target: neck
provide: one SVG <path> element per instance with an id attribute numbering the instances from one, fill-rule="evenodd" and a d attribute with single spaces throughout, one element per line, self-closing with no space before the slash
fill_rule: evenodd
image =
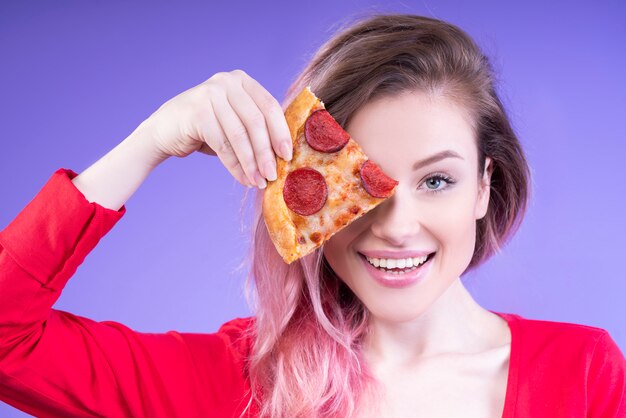
<path id="1" fill-rule="evenodd" d="M 509 327 L 503 319 L 483 308 L 476 302 L 458 278 L 434 304 L 418 318 L 404 322 L 392 322 L 376 317 L 370 318 L 370 331 L 365 341 L 364 352 L 370 362 L 402 365 L 442 354 L 451 354 L 478 353 L 502 344 L 507 339 L 503 334 L 503 321 L 507 332 Z"/>

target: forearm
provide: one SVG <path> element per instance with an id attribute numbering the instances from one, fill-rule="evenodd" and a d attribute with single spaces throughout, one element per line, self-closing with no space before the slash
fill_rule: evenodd
<path id="1" fill-rule="evenodd" d="M 139 187 L 151 171 L 167 158 L 158 155 L 149 138 L 145 132 L 141 124 L 134 132 L 109 152 L 77 176 L 72 181 L 89 202 L 95 202 L 106 208 L 119 210 Z"/>
<path id="2" fill-rule="evenodd" d="M 76 173 L 66 169 L 58 169 L 39 192 L 13 220 L 0 233 L 0 373 L 20 355 L 27 353 L 31 344 L 36 344 L 44 329 L 43 325 L 50 315 L 50 309 L 60 295 L 66 283 L 90 252 L 124 214 L 125 210 L 116 211 L 104 208 L 96 203 L 89 203 L 71 181 Z"/>

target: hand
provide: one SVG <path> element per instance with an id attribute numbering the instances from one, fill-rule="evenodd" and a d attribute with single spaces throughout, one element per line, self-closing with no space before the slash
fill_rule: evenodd
<path id="1" fill-rule="evenodd" d="M 185 91 L 166 102 L 161 107 L 142 123 L 143 133 L 147 132 L 153 143 L 159 157 L 164 159 L 170 156 L 185 157 L 196 151 L 211 155 L 216 155 L 233 176 L 241 183 L 248 186 L 256 185 L 261 188 L 266 187 L 266 179 L 271 181 L 276 179 L 276 154 L 286 160 L 290 160 L 292 155 L 292 142 L 290 132 L 280 104 L 266 89 L 242 70 L 235 70 L 230 72 L 220 72 L 200 84 Z"/>

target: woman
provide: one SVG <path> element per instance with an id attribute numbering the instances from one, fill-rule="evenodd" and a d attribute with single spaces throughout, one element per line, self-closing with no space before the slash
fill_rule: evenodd
<path id="1" fill-rule="evenodd" d="M 291 265 L 285 265 L 271 243 L 258 209 L 264 186 L 276 178 L 275 157 L 291 159 L 291 140 L 280 105 L 263 87 L 241 70 L 219 73 L 165 103 L 117 147 L 81 174 L 59 169 L 29 206 L 0 234 L 0 399 L 38 416 L 270 416 L 274 417 L 543 416 L 624 416 L 626 412 L 626 360 L 606 330 L 581 325 L 529 320 L 518 315 L 490 312 L 476 303 L 461 282 L 460 275 L 487 260 L 510 238 L 521 222 L 528 199 L 529 172 L 524 154 L 495 91 L 489 63 L 470 38 L 458 28 L 441 21 L 410 15 L 379 15 L 354 24 L 326 42 L 290 89 L 283 107 L 307 84 L 372 159 L 399 184 L 394 196 L 332 237 L 321 249 Z M 142 334 L 112 322 L 98 323 L 50 308 L 81 261 L 125 213 L 125 203 L 151 171 L 170 156 L 184 157 L 197 151 L 216 156 L 240 183 L 259 187 L 251 260 L 251 274 L 256 294 L 256 317 L 229 321 L 215 334 Z M 409 271 L 426 255 L 418 280 L 400 286 L 402 278 L 417 276 Z"/>

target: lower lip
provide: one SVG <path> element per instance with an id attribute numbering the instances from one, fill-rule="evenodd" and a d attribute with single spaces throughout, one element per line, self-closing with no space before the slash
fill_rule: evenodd
<path id="1" fill-rule="evenodd" d="M 381 286 L 392 288 L 402 288 L 410 286 L 422 280 L 430 270 L 432 262 L 436 255 L 436 254 L 431 255 L 427 261 L 414 270 L 405 273 L 393 274 L 384 272 L 375 267 L 370 263 L 367 260 L 364 255 L 359 254 L 368 272 Z"/>

